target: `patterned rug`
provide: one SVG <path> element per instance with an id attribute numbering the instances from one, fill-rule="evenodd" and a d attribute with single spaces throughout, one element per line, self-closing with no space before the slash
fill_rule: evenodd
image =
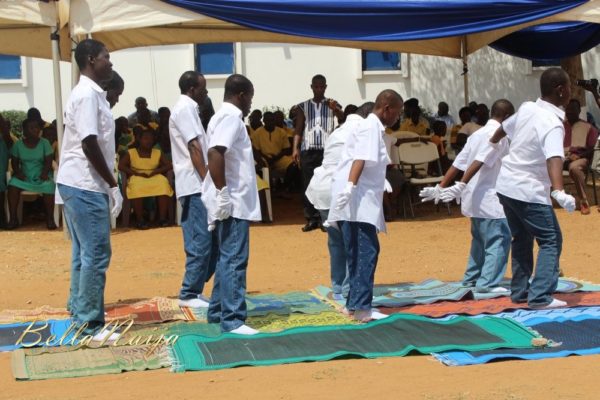
<path id="1" fill-rule="evenodd" d="M 67 343 L 72 336 L 73 331 L 69 332 L 69 328 L 71 324 L 71 320 L 47 320 L 49 321 L 29 322 L 17 323 L 0 325 L 0 352 L 12 351 L 20 348 L 41 345 L 45 343 L 50 346 L 58 346 L 63 338 L 63 343 Z"/>
<path id="2" fill-rule="evenodd" d="M 394 308 L 383 308 L 379 310 L 387 314 L 400 313 L 405 313 L 422 315 L 437 318 L 452 314 L 474 315 L 485 314 L 496 314 L 508 310 L 528 308 L 527 303 L 517 304 L 511 302 L 510 298 L 503 297 L 501 298 L 478 300 L 470 300 L 458 302 L 452 301 L 443 301 L 430 304 L 409 306 Z M 570 307 L 600 305 L 600 292 L 576 292 L 574 293 L 564 293 L 556 294 L 555 297 L 559 299 L 567 302 Z"/>
<path id="3" fill-rule="evenodd" d="M 137 371 L 162 368 L 170 366 L 169 357 L 164 346 L 154 347 L 148 345 L 142 346 L 111 346 L 94 349 L 90 348 L 76 349 L 67 347 L 55 348 L 20 349 L 13 352 L 11 361 L 13 376 L 19 380 L 33 380 L 88 376 L 120 373 L 124 371 Z"/>
<path id="4" fill-rule="evenodd" d="M 295 313 L 310 314 L 319 314 L 324 312 L 333 311 L 330 306 L 308 292 L 291 292 L 282 294 L 271 294 L 249 295 L 246 298 L 247 308 L 249 317 L 260 316 L 270 314 L 290 315 Z M 206 321 L 206 313 L 207 309 L 193 309 L 192 311 L 194 320 L 199 321 Z"/>
<path id="5" fill-rule="evenodd" d="M 544 337 L 552 341 L 551 345 L 547 347 L 528 349 L 500 349 L 474 352 L 452 351 L 433 355 L 445 365 L 456 366 L 481 364 L 493 361 L 512 359 L 521 359 L 530 360 L 563 357 L 574 355 L 581 355 L 600 354 L 600 307 L 582 307 L 577 309 L 543 310 L 519 310 L 512 313 L 502 313 L 503 316 L 512 317 L 534 330 Z"/>
<path id="6" fill-rule="evenodd" d="M 529 348 L 535 335 L 515 321 L 490 317 L 471 319 L 464 317 L 458 317 L 450 321 L 439 321 L 419 316 L 398 314 L 369 324 L 296 328 L 278 333 L 267 333 L 243 337 L 231 334 L 225 334 L 215 338 L 196 335 L 185 335 L 180 337 L 174 345 L 169 347 L 172 361 L 172 370 L 176 371 L 221 369 L 245 365 L 269 365 L 310 361 L 319 361 L 342 357 L 363 357 L 368 358 L 398 356 L 403 356 L 412 351 L 423 353 L 446 351 L 451 349 L 474 350 L 501 348 Z"/>

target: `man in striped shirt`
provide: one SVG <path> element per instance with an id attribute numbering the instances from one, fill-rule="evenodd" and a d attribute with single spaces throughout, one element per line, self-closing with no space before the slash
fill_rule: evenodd
<path id="1" fill-rule="evenodd" d="M 303 180 L 303 188 L 305 192 L 313 175 L 313 170 L 321 165 L 323 160 L 324 144 L 329 135 L 335 128 L 335 118 L 343 121 L 343 113 L 342 108 L 338 102 L 324 96 L 327 87 L 326 78 L 322 75 L 315 75 L 311 82 L 311 88 L 313 92 L 313 98 L 299 104 L 295 122 L 295 132 L 292 156 L 295 162 L 300 166 Z M 304 214 L 307 221 L 306 225 L 301 229 L 305 232 L 321 227 L 320 215 L 304 194 L 303 198 Z"/>

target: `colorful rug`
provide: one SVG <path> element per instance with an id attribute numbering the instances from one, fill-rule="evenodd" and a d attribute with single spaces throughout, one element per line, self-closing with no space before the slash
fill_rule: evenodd
<path id="1" fill-rule="evenodd" d="M 454 350 L 478 350 L 500 348 L 529 348 L 535 335 L 517 322 L 493 317 L 473 319 L 458 317 L 450 321 L 438 321 L 419 316 L 398 314 L 369 324 L 296 328 L 278 333 L 267 333 L 243 337 L 231 334 L 224 334 L 217 338 L 212 338 L 196 335 L 185 335 L 180 337 L 173 346 L 169 346 L 173 371 L 221 369 L 245 365 L 269 365 L 310 361 L 320 361 L 349 356 L 370 358 L 394 356 L 402 356 L 412 351 L 427 353 Z"/>
<path id="2" fill-rule="evenodd" d="M 166 298 L 162 297 L 156 297 L 129 304 L 123 303 L 119 303 L 107 305 L 106 310 L 106 321 L 133 319 L 135 324 L 149 324 L 168 321 L 179 320 L 194 320 L 188 309 L 179 307 L 177 299 Z"/>
<path id="3" fill-rule="evenodd" d="M 32 310 L 6 310 L 0 311 L 0 324 L 8 324 L 20 322 L 26 322 L 48 320 L 52 319 L 54 320 L 67 319 L 70 317 L 70 313 L 64 308 L 54 308 L 46 305 Z"/>
<path id="4" fill-rule="evenodd" d="M 29 322 L 17 323 L 0 325 L 0 352 L 12 351 L 24 347 L 29 347 L 45 344 L 49 346 L 58 346 L 61 339 L 63 339 L 63 343 L 67 343 L 72 336 L 72 332 L 68 332 L 71 324 L 71 320 L 47 320 L 49 321 Z"/>
<path id="5" fill-rule="evenodd" d="M 533 329 L 546 338 L 552 341 L 551 345 L 547 347 L 527 349 L 499 349 L 484 351 L 467 352 L 463 351 L 451 351 L 433 355 L 444 364 L 452 366 L 472 365 L 507 359 L 518 359 L 531 360 L 562 357 L 573 355 L 581 355 L 600 354 L 600 307 L 583 307 L 576 309 L 546 310 L 540 311 L 519 310 L 513 313 L 514 317 Z M 512 313 L 503 313 L 509 315 Z"/>
<path id="6" fill-rule="evenodd" d="M 445 301 L 422 305 L 416 305 L 394 308 L 383 308 L 379 310 L 387 314 L 402 313 L 416 314 L 431 317 L 437 318 L 452 314 L 474 315 L 485 314 L 496 314 L 508 310 L 523 309 L 528 307 L 526 303 L 520 304 L 516 304 L 511 302 L 510 298 L 503 297 L 501 298 L 478 300 L 468 300 L 459 302 L 451 301 Z M 556 294 L 555 297 L 568 303 L 569 307 L 600 305 L 600 292 L 578 292 L 574 293 L 564 293 Z"/>
<path id="7" fill-rule="evenodd" d="M 316 297 L 307 292 L 291 292 L 282 294 L 272 294 L 250 295 L 246 297 L 247 308 L 249 317 L 271 314 L 290 315 L 294 313 L 311 314 L 319 314 L 325 312 L 332 311 L 331 307 Z M 206 315 L 207 309 L 191 309 L 195 321 L 206 321 Z"/>
<path id="8" fill-rule="evenodd" d="M 73 348 L 49 348 L 21 349 L 13 352 L 11 361 L 13 375 L 18 380 L 33 380 L 88 376 L 120 373 L 124 371 L 135 371 L 164 368 L 170 366 L 169 358 L 164 345 L 159 347 L 153 347 L 149 345 L 142 346 L 111 346 L 94 349 L 88 348 L 74 350 Z"/>

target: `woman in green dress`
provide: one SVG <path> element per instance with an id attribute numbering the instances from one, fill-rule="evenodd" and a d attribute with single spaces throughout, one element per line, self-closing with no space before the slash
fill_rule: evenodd
<path id="1" fill-rule="evenodd" d="M 7 181 L 6 179 L 8 167 L 9 153 L 11 147 L 13 143 L 10 133 L 10 127 L 8 122 L 3 119 L 2 115 L 0 115 L 0 230 L 6 227 L 5 202 L 5 193 L 7 189 Z"/>
<path id="2" fill-rule="evenodd" d="M 11 162 L 13 174 L 8 184 L 8 195 L 10 218 L 8 229 L 13 229 L 18 226 L 17 211 L 20 195 L 22 190 L 43 194 L 48 229 L 52 230 L 57 228 L 53 220 L 54 200 L 55 185 L 52 174 L 53 149 L 48 140 L 40 137 L 40 127 L 38 121 L 27 119 L 23 123 L 23 139 L 16 142 L 11 148 Z"/>

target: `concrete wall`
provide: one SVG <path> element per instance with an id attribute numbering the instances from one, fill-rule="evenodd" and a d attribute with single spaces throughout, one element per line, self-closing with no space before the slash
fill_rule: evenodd
<path id="1" fill-rule="evenodd" d="M 358 104 L 375 98 L 378 92 L 386 88 L 394 88 L 405 98 L 418 97 L 423 107 L 435 112 L 439 100 L 448 101 L 452 115 L 457 116 L 458 110 L 464 103 L 463 92 L 462 61 L 448 58 L 402 54 L 402 72 L 365 73 L 361 71 L 360 50 L 300 45 L 245 43 L 236 45 L 236 71 L 248 76 L 255 85 L 254 108 L 278 106 L 288 109 L 293 105 L 310 97 L 310 78 L 317 73 L 324 74 L 328 80 L 327 96 L 334 98 L 344 105 L 350 103 Z M 126 81 L 125 91 L 114 111 L 115 115 L 126 115 L 133 111 L 134 99 L 138 96 L 147 97 L 150 108 L 155 109 L 161 106 L 173 106 L 179 94 L 177 82 L 182 71 L 194 68 L 194 47 L 190 45 L 156 46 L 118 51 L 111 54 L 114 67 Z M 499 98 L 507 98 L 517 105 L 526 100 L 535 99 L 539 93 L 538 82 L 542 69 L 531 68 L 529 61 L 508 56 L 487 47 L 469 57 L 469 75 L 470 99 L 489 104 Z M 46 120 L 52 120 L 55 114 L 51 62 L 46 60 L 25 58 L 25 81 L 16 83 L 0 83 L 0 109 L 26 109 L 32 106 L 38 106 Z M 600 77 L 600 47 L 582 55 L 585 78 Z M 208 92 L 217 108 L 222 101 L 225 76 L 208 76 Z M 61 63 L 64 102 L 66 101 L 70 85 L 70 63 Z M 591 105 L 592 111 L 600 122 L 600 109 Z"/>

